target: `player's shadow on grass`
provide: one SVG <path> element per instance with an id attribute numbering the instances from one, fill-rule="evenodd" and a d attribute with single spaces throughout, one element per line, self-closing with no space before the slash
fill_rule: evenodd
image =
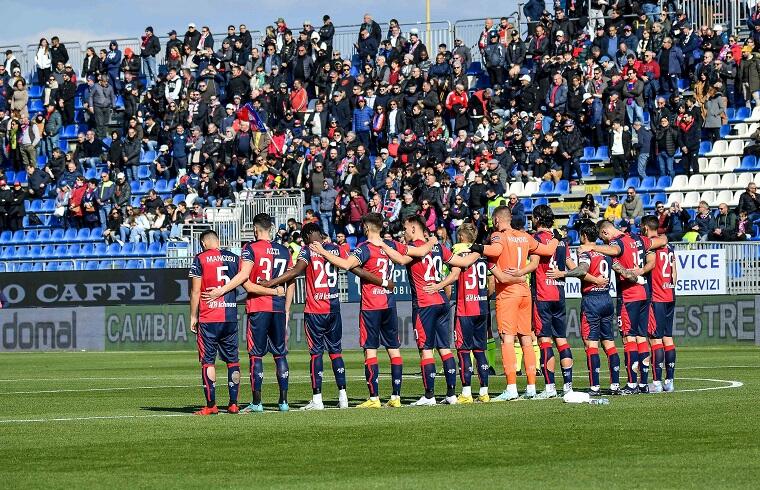
<path id="1" fill-rule="evenodd" d="M 181 407 L 141 407 L 141 410 L 155 412 L 162 412 L 185 413 L 193 413 L 199 409 L 199 406 L 183 406 Z"/>

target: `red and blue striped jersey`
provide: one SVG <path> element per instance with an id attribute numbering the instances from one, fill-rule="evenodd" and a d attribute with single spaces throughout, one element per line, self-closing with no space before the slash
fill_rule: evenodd
<path id="1" fill-rule="evenodd" d="M 620 255 L 616 259 L 622 268 L 629 269 L 642 268 L 644 265 L 644 256 L 651 246 L 651 242 L 648 238 L 635 234 L 624 234 L 610 241 L 610 245 L 617 245 L 621 251 Z M 646 285 L 635 283 L 618 277 L 617 287 L 618 295 L 625 302 L 646 300 L 649 294 Z"/>
<path id="2" fill-rule="evenodd" d="M 554 279 L 547 277 L 547 272 L 551 269 L 556 269 L 562 271 L 566 270 L 566 262 L 570 255 L 570 250 L 566 242 L 563 240 L 558 243 L 554 256 L 548 257 L 541 256 L 537 268 L 533 273 L 531 279 L 531 286 L 533 298 L 538 301 L 564 301 L 565 297 L 565 281 Z M 534 237 L 537 241 L 543 244 L 547 244 L 553 239 L 553 235 L 550 231 L 542 230 L 535 234 Z"/>
<path id="3" fill-rule="evenodd" d="M 253 263 L 249 279 L 252 283 L 256 284 L 276 278 L 282 275 L 287 271 L 290 260 L 290 255 L 287 248 L 281 244 L 266 240 L 258 240 L 244 245 L 241 255 L 242 260 Z M 247 313 L 262 312 L 285 312 L 285 298 L 278 296 L 263 296 L 249 293 L 246 303 L 246 309 Z"/>
<path id="4" fill-rule="evenodd" d="M 210 249 L 196 255 L 189 272 L 189 277 L 201 279 L 201 291 L 208 291 L 226 285 L 239 271 L 239 257 L 228 250 Z M 223 296 L 212 301 L 208 302 L 201 300 L 199 306 L 199 322 L 206 323 L 237 322 L 237 314 L 236 289 L 233 289 Z"/>
<path id="5" fill-rule="evenodd" d="M 609 282 L 611 277 L 613 260 L 611 257 L 605 255 L 594 251 L 588 252 L 578 252 L 578 264 L 589 264 L 588 274 L 598 277 L 606 278 L 608 282 L 606 286 L 598 286 L 581 278 L 581 290 L 582 294 L 597 293 L 602 293 L 609 294 L 610 287 Z"/>
<path id="6" fill-rule="evenodd" d="M 356 247 L 352 254 L 358 259 L 361 266 L 369 272 L 377 276 L 390 281 L 393 275 L 393 264 L 385 252 L 379 247 L 367 242 L 363 242 Z M 391 308 L 395 308 L 395 300 L 394 293 L 382 287 L 361 281 L 361 309 L 369 311 L 372 310 L 382 310 Z M 385 243 L 402 253 L 396 243 L 387 239 Z"/>
<path id="7" fill-rule="evenodd" d="M 651 285 L 652 302 L 666 303 L 675 301 L 675 285 L 673 281 L 673 269 L 675 266 L 675 256 L 672 246 L 668 245 L 649 252 L 655 254 L 655 265 L 653 269 L 650 273 L 649 281 Z"/>
<path id="8" fill-rule="evenodd" d="M 408 273 L 412 296 L 412 304 L 420 308 L 448 303 L 448 299 L 444 291 L 440 291 L 431 294 L 424 291 L 423 287 L 442 281 L 443 264 L 448 262 L 453 256 L 452 252 L 444 246 L 436 243 L 427 255 L 421 258 L 415 258 L 406 266 Z M 403 255 L 407 255 L 408 246 L 397 242 L 396 248 Z M 409 246 L 418 247 L 425 245 L 426 241 L 420 240 L 410 242 Z"/>
<path id="9" fill-rule="evenodd" d="M 489 313 L 487 277 L 488 270 L 487 261 L 482 258 L 466 269 L 462 270 L 457 280 L 456 287 L 456 312 L 457 316 L 475 316 L 484 315 Z M 459 255 L 465 256 L 472 252 L 464 252 Z"/>
<path id="10" fill-rule="evenodd" d="M 307 266 L 305 271 L 306 301 L 304 309 L 304 313 L 319 314 L 339 313 L 340 309 L 338 282 L 338 272 L 337 268 L 320 255 L 312 253 L 308 246 L 304 246 L 298 255 L 297 260 L 305 262 Z M 340 249 L 336 244 L 329 243 L 322 245 L 326 251 L 337 256 L 341 255 Z"/>

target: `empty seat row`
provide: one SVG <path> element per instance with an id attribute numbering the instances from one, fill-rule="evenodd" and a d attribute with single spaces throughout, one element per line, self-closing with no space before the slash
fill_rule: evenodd
<path id="1" fill-rule="evenodd" d="M 6 230 L 0 233 L 0 244 L 5 245 L 53 244 L 62 243 L 68 244 L 73 243 L 95 242 L 103 240 L 103 229 L 99 227 L 91 229 L 83 228 L 79 230 L 73 228 L 65 229 L 44 229 L 39 231 L 33 230 L 28 231 L 20 230 L 13 232 Z"/>
<path id="2" fill-rule="evenodd" d="M 159 259 L 140 259 L 118 260 L 75 260 L 53 261 L 45 262 L 41 261 L 29 262 L 8 262 L 0 263 L 0 272 L 18 272 L 23 273 L 27 272 L 60 271 L 86 270 L 90 271 L 97 270 L 141 269 L 150 268 L 157 269 L 166 268 L 166 259 L 161 258 Z"/>
<path id="3" fill-rule="evenodd" d="M 721 139 L 716 141 L 712 146 L 709 141 L 705 141 L 701 142 L 700 150 L 699 154 L 708 157 L 723 156 L 742 155 L 746 142 L 744 139 L 733 139 L 729 141 L 727 140 Z"/>
<path id="4" fill-rule="evenodd" d="M 76 245 L 56 245 L 6 246 L 0 252 L 0 259 L 4 260 L 61 259 L 71 258 L 108 257 L 157 257 L 166 255 L 166 245 L 156 242 L 149 245 L 143 241 L 139 243 L 127 243 L 123 245 L 116 243 L 108 245 L 104 243 Z"/>
<path id="5" fill-rule="evenodd" d="M 696 191 L 690 191 L 685 193 L 677 192 L 670 193 L 667 200 L 667 204 L 671 204 L 674 202 L 679 202 L 683 208 L 696 208 L 701 201 L 706 201 L 712 209 L 721 203 L 725 203 L 732 207 L 738 206 L 739 200 L 743 190 L 734 191 L 728 190 L 715 191 L 711 190 L 702 192 Z"/>
<path id="6" fill-rule="evenodd" d="M 699 157 L 698 159 L 699 169 L 700 173 L 714 173 L 733 172 L 740 168 L 743 159 L 738 156 L 732 156 L 728 157 Z"/>
<path id="7" fill-rule="evenodd" d="M 727 189 L 734 190 L 745 189 L 749 183 L 760 179 L 760 172 L 756 174 L 746 172 L 737 174 L 733 173 L 722 174 L 705 174 L 707 175 L 696 174 L 689 177 L 685 175 L 679 175 L 675 177 L 671 185 L 664 190 L 669 191 L 680 191 L 684 192 L 692 190 L 716 190 Z"/>

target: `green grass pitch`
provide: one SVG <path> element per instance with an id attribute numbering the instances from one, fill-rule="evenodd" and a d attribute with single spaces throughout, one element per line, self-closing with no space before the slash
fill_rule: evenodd
<path id="1" fill-rule="evenodd" d="M 266 362 L 264 397 L 269 413 L 250 415 L 189 416 L 202 402 L 197 355 L 191 352 L 0 354 L 0 478 L 2 488 L 80 488 L 84 487 L 151 488 L 260 488 L 264 487 L 341 488 L 392 487 L 431 488 L 562 487 L 757 488 L 760 471 L 760 348 L 748 347 L 685 347 L 678 350 L 677 393 L 611 398 L 610 406 L 568 405 L 559 400 L 531 401 L 419 408 L 297 412 L 310 397 L 307 353 L 295 351 L 290 354 L 291 413 L 274 413 L 277 392 L 271 356 Z M 346 353 L 351 405 L 363 401 L 367 393 L 360 352 Z M 406 350 L 403 392 L 406 404 L 421 394 L 417 352 Z M 338 399 L 328 359 L 325 355 L 324 403 L 332 407 Z M 584 351 L 574 349 L 576 388 L 587 386 Z M 390 392 L 387 357 L 381 355 L 381 394 L 385 400 Z M 242 403 L 250 399 L 247 362 L 243 362 Z M 226 407 L 227 389 L 225 379 L 217 383 L 217 400 Z M 491 395 L 504 389 L 504 376 L 493 377 Z M 606 360 L 602 357 L 602 380 L 606 378 Z M 438 376 L 437 391 L 445 389 L 442 377 Z M 226 377 L 226 369 L 218 362 L 219 373 Z M 522 391 L 526 380 L 517 380 Z"/>

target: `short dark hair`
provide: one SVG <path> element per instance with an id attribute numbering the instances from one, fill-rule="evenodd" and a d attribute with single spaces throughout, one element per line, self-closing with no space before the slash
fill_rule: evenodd
<path id="1" fill-rule="evenodd" d="M 421 217 L 420 215 L 411 215 L 406 217 L 404 221 L 404 223 L 415 224 L 421 227 L 424 231 L 428 230 L 427 226 L 425 222 Z"/>
<path id="2" fill-rule="evenodd" d="M 641 223 L 641 228 L 645 227 L 650 230 L 655 231 L 659 228 L 659 219 L 655 216 L 649 215 L 642 218 Z"/>
<path id="3" fill-rule="evenodd" d="M 537 219 L 539 227 L 540 226 L 549 228 L 553 226 L 555 218 L 554 217 L 553 211 L 548 205 L 543 204 L 536 206 L 533 210 L 533 216 Z"/>
<path id="4" fill-rule="evenodd" d="M 307 237 L 314 233 L 318 233 L 323 236 L 320 226 L 316 223 L 311 222 L 306 224 L 302 228 L 301 233 L 303 237 Z"/>
<path id="5" fill-rule="evenodd" d="M 379 232 L 383 230 L 383 218 L 381 214 L 377 213 L 368 213 L 362 217 L 362 224 L 366 226 L 370 227 Z"/>
<path id="6" fill-rule="evenodd" d="M 599 235 L 599 231 L 596 224 L 593 221 L 584 219 L 579 222 L 578 230 L 580 235 L 585 237 L 589 242 L 594 242 L 598 239 Z"/>
<path id="7" fill-rule="evenodd" d="M 264 229 L 270 229 L 273 225 L 273 221 L 270 215 L 266 213 L 259 213 L 254 217 L 253 222 L 253 226 Z"/>

